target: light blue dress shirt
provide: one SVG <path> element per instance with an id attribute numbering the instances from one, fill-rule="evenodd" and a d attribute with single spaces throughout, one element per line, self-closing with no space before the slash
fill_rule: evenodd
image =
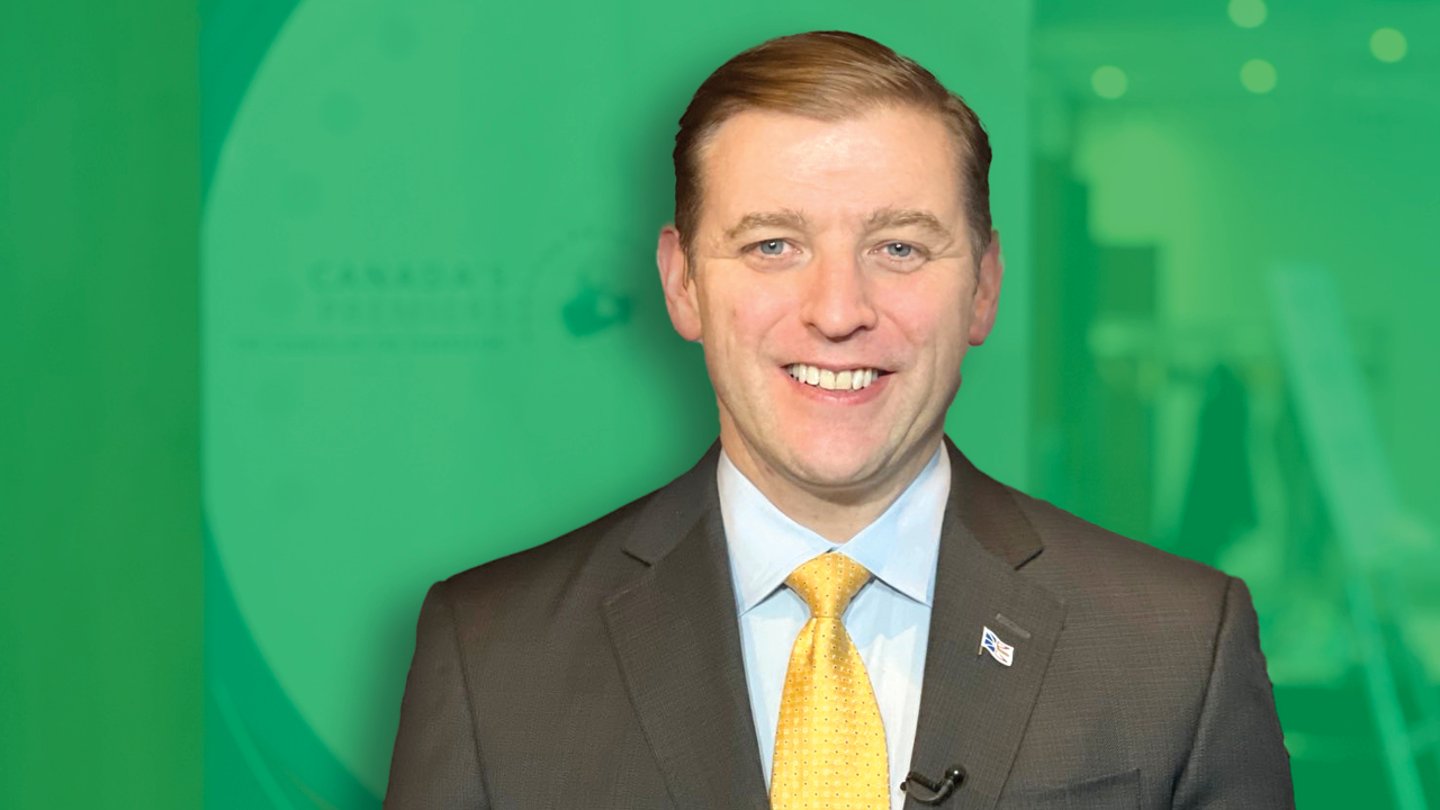
<path id="1" fill-rule="evenodd" d="M 842 617 L 871 678 L 886 735 L 892 809 L 901 810 L 906 795 L 898 787 L 908 773 L 916 728 L 932 604 L 941 524 L 950 486 L 950 464 L 942 445 L 916 479 L 881 516 L 844 544 L 833 543 L 785 516 L 721 452 L 717 470 L 717 483 L 738 610 L 744 666 L 766 784 L 770 784 L 773 753 L 784 681 L 794 640 L 809 617 L 808 605 L 783 582 L 796 567 L 823 553 L 843 553 L 867 568 L 875 576 L 854 598 Z"/>

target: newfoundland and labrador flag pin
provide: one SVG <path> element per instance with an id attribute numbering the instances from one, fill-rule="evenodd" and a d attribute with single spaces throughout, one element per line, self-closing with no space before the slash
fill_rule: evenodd
<path id="1" fill-rule="evenodd" d="M 1008 668 L 1013 664 L 1014 647 L 1003 642 L 998 637 L 989 627 L 985 626 L 982 630 L 982 635 L 977 653 L 978 655 L 985 651 L 989 652 L 992 658 Z"/>

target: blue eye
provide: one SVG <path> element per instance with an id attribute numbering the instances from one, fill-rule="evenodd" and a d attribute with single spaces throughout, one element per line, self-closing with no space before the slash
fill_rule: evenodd
<path id="1" fill-rule="evenodd" d="M 759 250 L 762 255 L 773 256 L 778 256 L 782 254 L 784 247 L 784 240 L 778 239 L 769 239 L 758 243 Z"/>
<path id="2" fill-rule="evenodd" d="M 914 253 L 914 247 L 905 243 L 895 242 L 885 244 L 885 250 L 890 257 L 903 259 L 908 258 Z"/>

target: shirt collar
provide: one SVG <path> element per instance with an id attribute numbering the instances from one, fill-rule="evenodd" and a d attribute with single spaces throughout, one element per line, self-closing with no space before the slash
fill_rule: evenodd
<path id="1" fill-rule="evenodd" d="M 838 550 L 864 566 L 879 580 L 905 596 L 928 606 L 932 604 L 936 563 L 943 514 L 950 487 L 950 464 L 943 443 L 920 473 L 885 512 L 846 543 L 834 543 L 792 520 L 775 507 L 735 466 L 722 449 L 717 465 L 717 485 L 739 614 L 745 614 L 777 590 L 796 567 L 818 555 Z"/>

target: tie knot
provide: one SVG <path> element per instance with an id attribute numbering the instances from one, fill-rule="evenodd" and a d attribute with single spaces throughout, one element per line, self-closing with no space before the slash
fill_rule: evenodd
<path id="1" fill-rule="evenodd" d="M 858 591 L 870 580 L 871 574 L 865 567 L 841 553 L 826 553 L 807 562 L 796 568 L 786 580 L 787 584 L 804 599 L 810 609 L 813 618 L 838 618 Z"/>

